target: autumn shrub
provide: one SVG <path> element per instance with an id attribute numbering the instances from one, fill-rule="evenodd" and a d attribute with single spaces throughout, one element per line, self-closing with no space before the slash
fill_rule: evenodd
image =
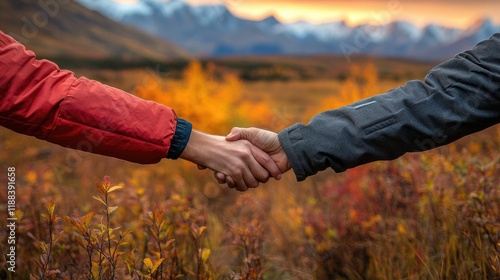
<path id="1" fill-rule="evenodd" d="M 190 163 L 165 161 L 153 166 L 143 166 L 65 149 L 3 130 L 0 134 L 0 166 L 16 166 L 18 190 L 16 200 L 17 268 L 16 274 L 7 273 L 5 260 L 6 228 L 0 227 L 0 279 L 165 279 L 496 279 L 500 274 L 500 189 L 499 163 L 500 129 L 492 128 L 445 147 L 423 153 L 406 155 L 396 161 L 371 163 L 339 174 L 327 170 L 299 184 L 291 171 L 279 182 L 272 181 L 244 194 L 217 185 L 209 171 L 200 172 Z M 268 126 L 277 116 L 277 105 L 243 97 L 238 89 L 247 86 L 231 75 L 216 76 L 211 68 L 194 62 L 184 72 L 180 80 L 151 77 L 137 88 L 137 95 L 172 106 L 180 116 L 193 121 L 195 128 L 215 133 L 227 133 L 233 125 Z M 377 93 L 386 86 L 378 77 L 376 65 L 351 65 L 351 73 L 340 83 L 339 94 L 327 98 L 314 112 L 341 106 Z M 308 120 L 312 110 L 292 118 Z M 5 206 L 6 192 L 0 192 L 0 205 Z M 6 211 L 0 211 L 0 221 L 6 221 Z M 0 172 L 0 183 L 6 180 L 5 174 Z"/>
<path id="2" fill-rule="evenodd" d="M 339 93 L 326 98 L 318 108 L 314 108 L 313 112 L 310 112 L 308 116 L 309 117 L 316 113 L 341 107 L 360 100 L 367 98 L 376 94 L 380 93 L 381 87 L 379 83 L 378 73 L 376 67 L 372 62 L 369 62 L 364 65 L 354 64 L 350 64 L 349 73 L 346 79 L 342 84 L 339 90 Z"/>
<path id="3" fill-rule="evenodd" d="M 400 279 L 404 278 L 429 279 L 478 279 L 493 278 L 498 275 L 498 244 L 499 240 L 498 211 L 500 200 L 498 189 L 498 156 L 486 149 L 471 157 L 471 150 L 479 144 L 469 138 L 454 145 L 426 153 L 409 155 L 390 163 L 382 162 L 358 167 L 338 177 L 330 177 L 321 182 L 284 190 L 280 189 L 276 199 L 270 198 L 274 209 L 267 217 L 275 222 L 273 212 L 282 220 L 275 226 L 271 225 L 274 241 L 275 251 L 286 257 L 288 266 L 301 269 L 292 276 L 298 279 Z M 484 133 L 495 136 L 496 129 Z"/>

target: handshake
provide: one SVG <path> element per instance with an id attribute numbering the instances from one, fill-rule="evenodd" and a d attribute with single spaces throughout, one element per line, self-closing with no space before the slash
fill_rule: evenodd
<path id="1" fill-rule="evenodd" d="M 225 137 L 206 134 L 193 129 L 188 143 L 180 157 L 196 164 L 200 170 L 208 168 L 215 172 L 215 177 L 220 184 L 226 184 L 231 188 L 235 188 L 239 191 L 245 191 L 249 189 L 258 187 L 259 183 L 265 183 L 272 177 L 277 180 L 281 179 L 282 174 L 291 169 L 287 156 L 280 142 L 276 133 L 256 128 L 233 128 L 229 135 Z"/>
<path id="2" fill-rule="evenodd" d="M 410 81 L 405 85 L 336 109 L 329 110 L 316 115 L 306 125 L 298 123 L 285 129 L 279 134 L 255 128 L 234 128 L 226 138 L 208 135 L 193 130 L 181 157 L 197 164 L 202 168 L 208 168 L 214 171 L 218 182 L 241 191 L 256 187 L 262 182 L 266 182 L 272 177 L 279 180 L 282 174 L 293 167 L 298 182 L 327 168 L 332 168 L 337 173 L 367 163 L 382 160 L 393 160 L 407 153 L 429 150 L 452 142 L 469 134 L 483 130 L 500 122 L 500 32 L 486 40 L 480 43 L 473 49 L 457 55 L 453 58 L 433 68 L 427 75 L 424 81 Z"/>

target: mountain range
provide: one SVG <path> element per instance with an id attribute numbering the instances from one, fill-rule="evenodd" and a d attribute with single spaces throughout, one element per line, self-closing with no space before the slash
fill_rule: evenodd
<path id="1" fill-rule="evenodd" d="M 339 54 L 349 57 L 354 54 L 398 57 L 425 60 L 439 60 L 448 58 L 463 50 L 471 48 L 477 43 L 500 31 L 500 27 L 488 19 L 479 19 L 465 29 L 446 27 L 435 24 L 420 27 L 406 21 L 396 21 L 381 25 L 365 24 L 350 26 L 344 21 L 336 21 L 318 24 L 303 21 L 292 23 L 282 23 L 273 16 L 257 21 L 237 17 L 224 4 L 193 6 L 182 0 L 141 0 L 135 3 L 122 4 L 111 0 L 76 0 L 83 5 L 116 21 L 133 26 L 170 41 L 198 56 L 212 56 L 274 54 L 306 55 L 315 54 Z"/>
<path id="2" fill-rule="evenodd" d="M 92 60 L 112 60 L 117 59 L 125 61 L 165 61 L 190 58 L 191 56 L 187 51 L 165 40 L 134 27 L 125 25 L 112 20 L 97 12 L 88 9 L 76 2 L 67 0 L 40 1 L 36 0 L 5 0 L 0 2 L 0 29 L 22 43 L 29 49 L 35 52 L 40 57 L 58 59 L 87 61 Z"/>

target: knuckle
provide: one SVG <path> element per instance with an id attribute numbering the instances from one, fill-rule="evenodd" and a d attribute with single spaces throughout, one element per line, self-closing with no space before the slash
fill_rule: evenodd
<path id="1" fill-rule="evenodd" d="M 263 163 L 268 164 L 269 164 L 273 162 L 271 158 L 266 154 L 262 154 L 260 155 L 259 156 L 260 159 Z"/>
<path id="2" fill-rule="evenodd" d="M 247 140 L 243 141 L 242 141 L 241 145 L 242 143 L 242 146 L 246 149 L 241 152 L 248 153 L 250 148 L 251 148 L 252 144 Z"/>
<path id="3" fill-rule="evenodd" d="M 260 180 L 258 181 L 262 183 L 267 183 L 268 180 L 269 182 L 269 175 L 265 176 L 266 175 L 261 175 L 256 179 Z"/>
<path id="4" fill-rule="evenodd" d="M 239 161 L 235 163 L 231 166 L 231 169 L 230 169 L 233 174 L 234 175 L 240 177 L 243 173 L 243 169 L 244 171 L 245 165 L 241 162 Z"/>
<path id="5" fill-rule="evenodd" d="M 246 155 L 250 154 L 250 150 L 252 146 L 252 144 L 249 144 L 251 143 L 245 140 L 245 142 L 241 143 L 241 145 L 242 149 L 238 152 L 240 152 L 240 155 Z"/>
<path id="6" fill-rule="evenodd" d="M 270 174 L 260 174 L 256 177 L 259 181 L 260 182 L 264 183 L 268 181 L 270 176 L 268 175 Z"/>
<path id="7" fill-rule="evenodd" d="M 247 151 L 242 154 L 242 158 L 245 160 L 248 160 L 252 158 L 253 157 L 251 153 L 248 151 Z"/>

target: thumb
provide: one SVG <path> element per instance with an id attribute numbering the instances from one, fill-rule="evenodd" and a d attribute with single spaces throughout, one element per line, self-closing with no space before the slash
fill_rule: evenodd
<path id="1" fill-rule="evenodd" d="M 229 141 L 235 141 L 241 139 L 243 135 L 243 129 L 241 128 L 235 127 L 233 128 L 232 128 L 231 132 L 226 136 L 226 140 Z"/>

